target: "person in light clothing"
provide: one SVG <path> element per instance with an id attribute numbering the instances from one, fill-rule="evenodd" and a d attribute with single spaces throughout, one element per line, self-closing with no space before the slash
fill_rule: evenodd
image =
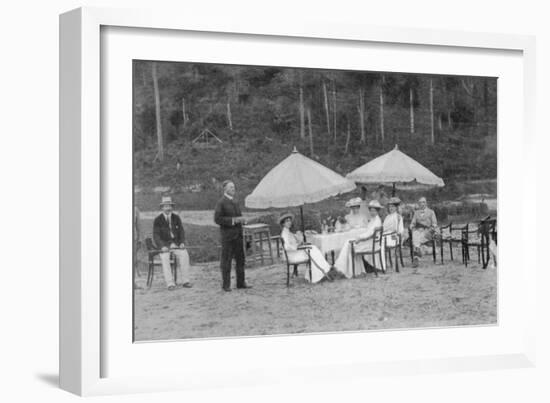
<path id="1" fill-rule="evenodd" d="M 291 232 L 294 216 L 288 212 L 279 217 L 279 222 L 282 227 L 281 235 L 290 265 L 294 262 L 302 261 L 308 258 L 308 253 L 311 260 L 311 277 L 308 269 L 305 274 L 305 279 L 313 283 L 317 283 L 326 277 L 331 280 L 329 273 L 331 266 L 326 260 L 322 253 L 316 246 L 308 244 L 304 244 L 303 240 L 303 236 L 300 232 L 295 234 Z"/>
<path id="2" fill-rule="evenodd" d="M 153 225 L 153 237 L 157 248 L 161 249 L 160 257 L 163 273 L 167 287 L 170 290 L 181 287 L 186 288 L 191 288 L 192 286 L 189 280 L 189 272 L 190 264 L 188 252 L 185 248 L 185 235 L 181 219 L 177 214 L 173 213 L 174 204 L 171 197 L 163 197 L 160 206 L 162 210 L 161 214 L 155 218 Z M 171 253 L 176 257 L 176 282 L 173 276 L 170 265 L 170 256 Z"/>
<path id="3" fill-rule="evenodd" d="M 352 229 L 363 228 L 367 227 L 368 223 L 368 219 L 360 212 L 360 208 L 362 203 L 362 198 L 357 197 L 347 201 L 346 205 L 350 210 L 349 214 L 346 215 L 345 218 L 347 225 L 347 229 Z"/>
<path id="4" fill-rule="evenodd" d="M 359 252 L 372 250 L 374 238 L 373 237 L 375 230 L 382 227 L 382 222 L 379 215 L 379 211 L 383 208 L 377 200 L 372 200 L 368 206 L 369 208 L 370 220 L 364 230 L 356 240 L 355 250 Z M 343 274 L 348 278 L 353 278 L 353 271 L 351 251 L 351 241 L 344 242 L 344 244 L 340 252 L 334 265 L 335 269 Z M 362 256 L 355 256 L 355 275 L 361 274 L 366 272 L 363 262 Z M 385 262 L 383 258 L 380 262 L 379 256 L 375 256 L 375 261 L 376 267 L 385 271 Z M 384 256 L 384 250 L 382 250 L 382 256 Z"/>
<path id="5" fill-rule="evenodd" d="M 388 209 L 389 213 L 385 218 L 383 224 L 384 233 L 391 233 L 395 232 L 399 235 L 403 236 L 404 231 L 403 220 L 402 216 L 398 213 L 399 205 L 401 204 L 401 200 L 396 197 L 391 197 L 388 203 Z M 399 238 L 396 235 L 391 237 L 386 237 L 386 246 L 395 246 L 397 243 Z"/>

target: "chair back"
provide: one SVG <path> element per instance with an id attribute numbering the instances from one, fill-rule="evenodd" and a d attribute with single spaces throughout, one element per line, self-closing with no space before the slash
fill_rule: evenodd
<path id="1" fill-rule="evenodd" d="M 145 244 L 148 252 L 149 251 L 155 251 L 157 249 L 154 244 L 152 238 L 148 237 L 149 238 L 145 238 Z"/>
<path id="2" fill-rule="evenodd" d="M 281 243 L 285 258 L 285 259 L 288 263 L 288 256 L 285 244 L 284 238 L 281 235 L 280 239 Z"/>
<path id="3" fill-rule="evenodd" d="M 374 231 L 372 239 L 373 240 L 372 245 L 372 249 L 373 255 L 376 250 L 376 248 L 377 244 L 380 249 L 381 249 L 383 240 L 384 240 L 383 231 L 383 227 L 376 227 Z"/>

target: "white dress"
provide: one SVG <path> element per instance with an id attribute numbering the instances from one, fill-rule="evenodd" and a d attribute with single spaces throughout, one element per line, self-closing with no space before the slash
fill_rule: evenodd
<path id="1" fill-rule="evenodd" d="M 316 283 L 323 279 L 330 269 L 331 267 L 319 249 L 313 245 L 306 245 L 303 247 L 307 247 L 311 261 L 311 280 L 309 270 L 305 271 L 304 276 L 307 281 L 311 281 L 312 283 Z M 304 261 L 308 258 L 308 254 L 305 249 L 299 249 L 300 242 L 295 235 L 286 227 L 281 231 L 281 237 L 284 241 L 284 245 L 288 258 L 289 263 Z"/>
<path id="2" fill-rule="evenodd" d="M 404 233 L 403 220 L 401 216 L 396 212 L 394 213 L 388 214 L 384 220 L 383 227 L 384 233 L 396 232 L 401 235 Z M 386 246 L 390 246 L 392 247 L 397 244 L 398 238 L 396 237 L 386 237 Z"/>
<path id="3" fill-rule="evenodd" d="M 334 265 L 337 270 L 342 273 L 348 278 L 352 278 L 353 276 L 351 249 L 350 241 L 346 241 L 343 246 Z M 377 216 L 370 220 L 364 232 L 359 236 L 362 238 L 366 238 L 372 236 L 377 228 L 382 227 L 381 217 Z M 355 248 L 356 251 L 371 251 L 373 246 L 373 240 L 372 238 L 367 241 L 356 243 Z M 355 275 L 357 275 L 365 272 L 362 256 L 355 256 Z M 375 254 L 375 263 L 377 268 L 385 270 L 385 259 L 380 260 L 379 256 Z M 384 252 L 383 248 L 384 246 L 382 243 L 382 256 L 384 256 Z"/>

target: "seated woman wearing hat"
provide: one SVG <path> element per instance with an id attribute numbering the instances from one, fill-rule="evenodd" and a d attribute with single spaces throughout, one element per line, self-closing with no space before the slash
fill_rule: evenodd
<path id="1" fill-rule="evenodd" d="M 345 219 L 349 230 L 350 229 L 365 228 L 368 224 L 368 219 L 362 214 L 361 214 L 360 210 L 362 199 L 357 197 L 350 200 L 346 203 L 346 207 L 350 208 L 350 213 L 345 216 Z"/>
<path id="2" fill-rule="evenodd" d="M 394 232 L 402 236 L 404 232 L 403 219 L 398 210 L 401 200 L 396 197 L 391 197 L 388 203 L 388 209 L 389 213 L 385 218 L 383 224 L 384 233 L 392 233 Z M 386 237 L 386 246 L 395 246 L 398 240 L 398 237 Z"/>
<path id="3" fill-rule="evenodd" d="M 356 239 L 355 250 L 358 252 L 370 250 L 372 247 L 372 238 L 376 229 L 382 227 L 382 222 L 380 218 L 379 213 L 382 207 L 377 200 L 373 200 L 368 205 L 370 220 L 365 228 L 363 233 Z M 353 274 L 351 250 L 350 240 L 344 243 L 344 244 L 335 263 L 335 269 L 342 273 L 348 278 L 352 278 Z M 355 275 L 365 272 L 362 256 L 355 256 Z M 385 262 L 383 258 L 380 262 L 379 256 L 376 256 L 376 267 L 381 268 L 385 271 Z M 384 252 L 382 249 L 382 256 L 384 256 Z"/>
<path id="4" fill-rule="evenodd" d="M 321 281 L 325 277 L 331 279 L 328 273 L 332 267 L 330 265 L 326 260 L 321 252 L 316 246 L 303 243 L 303 235 L 298 235 L 291 232 L 291 228 L 294 217 L 291 213 L 287 213 L 280 216 L 279 222 L 282 227 L 281 235 L 290 265 L 294 262 L 302 261 L 308 258 L 308 253 L 311 260 L 311 280 L 308 270 L 305 274 L 305 279 L 314 283 Z"/>

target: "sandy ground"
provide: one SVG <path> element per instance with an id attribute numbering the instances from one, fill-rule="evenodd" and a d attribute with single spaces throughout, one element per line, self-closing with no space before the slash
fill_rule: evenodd
<path id="1" fill-rule="evenodd" d="M 392 272 L 375 278 L 371 273 L 367 277 L 309 285 L 302 277 L 305 268 L 301 268 L 300 277 L 292 279 L 291 287 L 286 287 L 286 267 L 282 262 L 266 267 L 246 268 L 247 281 L 255 286 L 249 290 L 235 290 L 229 293 L 222 292 L 220 285 L 221 278 L 217 262 L 193 266 L 191 272 L 194 288 L 166 291 L 160 271 L 156 275 L 152 289 L 135 290 L 135 341 L 170 339 L 240 336 L 338 331 L 492 324 L 497 322 L 497 269 L 482 270 L 476 262 L 465 268 L 457 259 L 452 263 L 434 265 L 429 258 L 424 257 L 418 270 L 410 268 L 410 258 L 405 257 L 406 267 L 399 273 Z M 144 286 L 145 274 L 136 280 L 139 285 Z"/>

